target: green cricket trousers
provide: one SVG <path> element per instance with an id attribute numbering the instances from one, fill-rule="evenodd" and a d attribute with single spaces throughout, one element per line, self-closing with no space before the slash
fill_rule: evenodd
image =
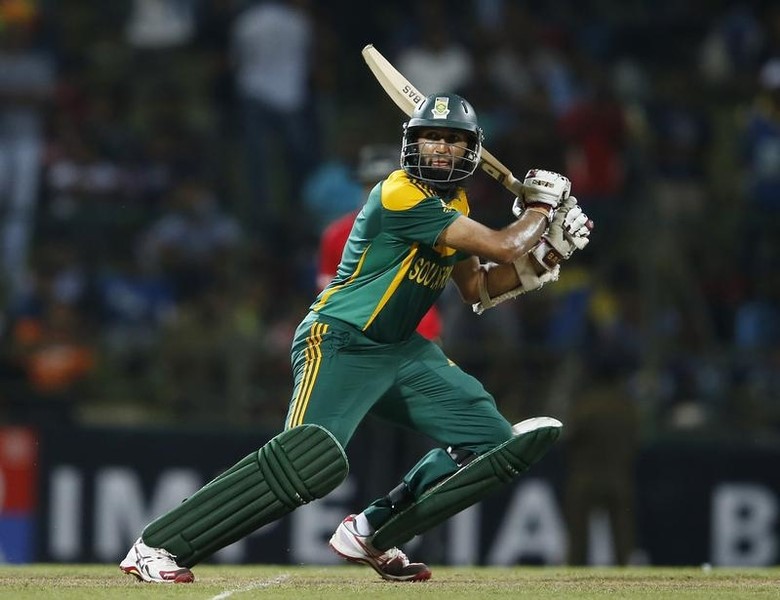
<path id="1" fill-rule="evenodd" d="M 396 343 L 379 343 L 368 338 L 356 328 L 335 318 L 311 312 L 298 327 L 293 341 L 291 357 L 294 380 L 294 389 L 285 425 L 286 429 L 303 424 L 317 424 L 330 431 L 345 449 L 359 424 L 369 412 L 389 422 L 418 431 L 441 445 L 468 454 L 481 454 L 512 438 L 511 424 L 499 413 L 494 399 L 477 379 L 463 371 L 447 357 L 439 346 L 416 333 L 406 340 Z M 444 449 L 429 454 L 408 473 L 404 481 L 417 498 L 431 484 L 456 471 L 459 465 Z"/>

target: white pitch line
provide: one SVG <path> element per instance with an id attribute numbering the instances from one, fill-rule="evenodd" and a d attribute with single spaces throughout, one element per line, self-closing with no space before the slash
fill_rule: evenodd
<path id="1" fill-rule="evenodd" d="M 289 574 L 283 574 L 272 579 L 258 582 L 241 588 L 222 592 L 211 598 L 210 600 L 224 600 L 235 594 L 260 589 L 271 587 L 280 584 L 289 579 Z"/>

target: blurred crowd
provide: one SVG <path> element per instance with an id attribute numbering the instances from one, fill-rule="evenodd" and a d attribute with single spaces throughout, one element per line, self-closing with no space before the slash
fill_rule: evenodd
<path id="1" fill-rule="evenodd" d="M 510 420 L 545 413 L 586 420 L 602 413 L 648 437 L 679 431 L 704 435 L 780 436 L 780 5 L 773 1 L 549 1 L 477 0 L 457 3 L 429 0 L 355 4 L 344 0 L 130 0 L 119 2 L 0 0 L 0 290 L 2 295 L 0 419 L 27 422 L 196 423 L 281 426 L 291 391 L 288 351 L 293 329 L 316 294 L 317 243 L 325 225 L 360 204 L 361 186 L 354 167 L 361 146 L 400 142 L 403 115 L 384 94 L 363 63 L 359 50 L 372 42 L 423 92 L 457 91 L 476 106 L 488 148 L 518 175 L 535 166 L 565 172 L 596 227 L 588 249 L 563 266 L 560 282 L 476 317 L 449 287 L 442 298 L 443 344 L 451 358 L 482 379 Z M 473 216 L 496 228 L 508 223 L 512 198 L 489 177 L 479 173 L 470 186 Z"/>

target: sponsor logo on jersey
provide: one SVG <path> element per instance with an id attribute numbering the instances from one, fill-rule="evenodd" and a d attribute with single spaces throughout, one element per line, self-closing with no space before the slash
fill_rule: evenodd
<path id="1" fill-rule="evenodd" d="M 451 266 L 443 266 L 424 258 L 419 258 L 413 263 L 408 275 L 408 279 L 420 285 L 436 290 L 444 289 L 454 267 Z"/>

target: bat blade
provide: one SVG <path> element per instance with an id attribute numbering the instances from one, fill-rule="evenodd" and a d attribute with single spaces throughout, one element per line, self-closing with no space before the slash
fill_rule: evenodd
<path id="1" fill-rule="evenodd" d="M 377 80 L 388 95 L 407 116 L 411 116 L 416 106 L 423 102 L 425 95 L 414 87 L 373 45 L 369 44 L 363 48 L 362 53 L 365 61 Z"/>
<path id="2" fill-rule="evenodd" d="M 411 116 L 416 106 L 424 101 L 425 95 L 406 79 L 373 45 L 369 44 L 363 48 L 362 55 L 369 68 L 386 93 L 407 116 Z M 485 172 L 516 196 L 522 195 L 522 182 L 516 179 L 510 170 L 486 149 L 483 146 L 480 166 Z"/>

